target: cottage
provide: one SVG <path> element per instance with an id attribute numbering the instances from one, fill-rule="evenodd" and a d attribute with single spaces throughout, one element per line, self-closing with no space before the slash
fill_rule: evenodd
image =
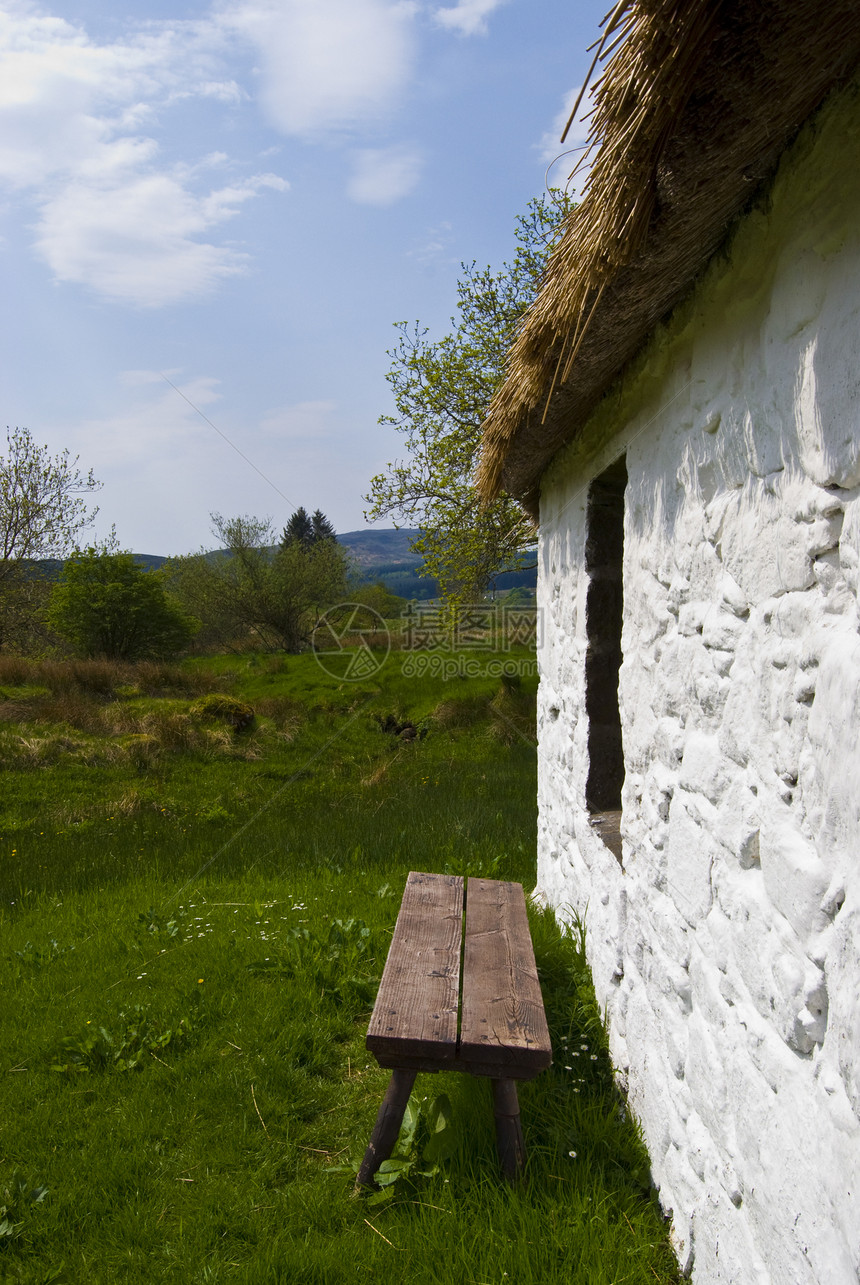
<path id="1" fill-rule="evenodd" d="M 605 24 L 604 49 L 617 45 L 597 87 L 590 182 L 554 254 L 543 290 L 511 350 L 509 373 L 486 422 L 481 478 L 485 495 L 503 488 L 522 499 L 540 521 L 539 890 L 555 906 L 584 916 L 597 994 L 606 1011 L 613 1057 L 645 1136 L 681 1265 L 698 1282 L 848 1285 L 860 1279 L 860 227 L 860 14 L 854 1 L 623 0 Z"/>

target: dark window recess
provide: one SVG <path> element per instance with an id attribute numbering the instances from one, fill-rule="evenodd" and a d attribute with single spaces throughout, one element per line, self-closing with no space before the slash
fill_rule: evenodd
<path id="1" fill-rule="evenodd" d="M 618 677 L 622 657 L 621 638 L 623 611 L 622 571 L 623 548 L 624 494 L 627 482 L 626 459 L 622 457 L 595 479 L 590 488 L 587 513 L 586 569 L 589 579 L 586 606 L 587 651 L 586 656 L 586 711 L 588 719 L 589 770 L 586 788 L 586 801 L 591 814 L 620 811 L 624 770 L 618 690 Z"/>

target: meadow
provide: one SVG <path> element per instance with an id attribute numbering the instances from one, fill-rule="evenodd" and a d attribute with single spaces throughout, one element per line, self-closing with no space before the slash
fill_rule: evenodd
<path id="1" fill-rule="evenodd" d="M 400 1169 L 387 1187 L 356 1197 L 352 1180 L 388 1078 L 364 1049 L 364 1033 L 409 869 L 510 878 L 534 886 L 535 812 L 534 689 L 526 652 L 509 654 L 510 673 L 440 673 L 394 652 L 380 670 L 355 683 L 325 673 L 311 655 L 197 657 L 178 666 L 0 659 L 0 1051 L 0 1283 L 34 1285 L 56 1282 L 312 1282 L 321 1285 L 377 1280 L 487 1285 L 551 1282 L 614 1285 L 677 1281 L 676 1266 L 650 1185 L 646 1154 L 615 1086 L 577 924 L 569 931 L 535 907 L 531 926 L 554 1048 L 554 1065 L 519 1094 L 529 1157 L 525 1180 L 510 1188 L 498 1176 L 488 1084 L 462 1076 L 420 1076 L 399 1145 Z"/>

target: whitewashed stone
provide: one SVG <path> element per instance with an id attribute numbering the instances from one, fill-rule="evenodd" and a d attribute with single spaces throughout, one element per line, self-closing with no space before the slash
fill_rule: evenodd
<path id="1" fill-rule="evenodd" d="M 860 389 L 860 88 L 855 82 L 832 101 L 785 158 L 767 202 L 740 223 L 731 243 L 572 445 L 550 467 L 542 484 L 539 598 L 544 627 L 541 648 L 538 887 L 551 905 L 584 918 L 597 996 L 607 1015 L 611 1051 L 644 1136 L 681 1265 L 698 1285 L 857 1285 L 860 1275 Z M 587 815 L 588 721 L 585 712 L 587 483 L 626 452 L 622 656 L 619 697 L 627 778 L 622 791 L 623 870 L 592 828 Z"/>

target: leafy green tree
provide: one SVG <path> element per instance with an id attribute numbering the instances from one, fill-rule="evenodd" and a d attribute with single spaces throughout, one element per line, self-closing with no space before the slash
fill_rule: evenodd
<path id="1" fill-rule="evenodd" d="M 452 318 L 453 331 L 439 340 L 431 340 L 420 324 L 398 323 L 399 342 L 388 354 L 392 362 L 387 378 L 394 396 L 395 414 L 382 416 L 379 423 L 392 425 L 405 439 L 406 457 L 371 479 L 365 516 L 371 522 L 388 516 L 420 528 L 421 534 L 412 547 L 424 557 L 424 572 L 437 578 L 442 594 L 451 604 L 477 598 L 501 570 L 520 569 L 533 554 L 536 535 L 533 523 L 512 498 L 504 497 L 483 506 L 473 486 L 483 423 L 489 403 L 503 376 L 506 355 L 519 321 L 537 293 L 550 247 L 570 204 L 564 195 L 555 191 L 546 198 L 533 200 L 515 227 L 516 250 L 512 263 L 504 263 L 499 271 L 464 263 L 458 289 L 458 316 Z"/>
<path id="2" fill-rule="evenodd" d="M 74 546 L 81 531 L 91 524 L 99 509 L 89 509 L 83 497 L 101 489 L 92 472 L 82 474 L 67 450 L 51 457 L 47 447 L 37 445 L 26 427 L 6 430 L 6 451 L 0 457 L 0 646 L 28 647 L 37 638 L 47 595 L 47 583 L 36 564 L 40 559 L 60 558 Z"/>
<path id="3" fill-rule="evenodd" d="M 197 626 L 167 591 L 164 577 L 159 571 L 145 571 L 129 552 L 108 552 L 102 549 L 90 548 L 75 553 L 64 563 L 61 579 L 52 592 L 48 613 L 48 624 L 83 656 L 130 660 L 163 658 L 175 654 L 188 645 Z"/>
<path id="4" fill-rule="evenodd" d="M 37 446 L 27 428 L 8 429 L 6 454 L 0 457 L 0 580 L 9 577 L 21 561 L 61 557 L 75 545 L 79 533 L 93 522 L 99 508 L 88 509 L 83 496 L 102 489 L 91 472 L 83 476 L 77 467 L 78 457 L 71 459 L 68 450 L 51 457 L 46 446 Z"/>
<path id="5" fill-rule="evenodd" d="M 390 591 L 382 581 L 360 584 L 350 589 L 349 598 L 351 602 L 367 606 L 381 616 L 383 620 L 391 620 L 401 617 L 407 605 L 406 599 Z"/>
<path id="6" fill-rule="evenodd" d="M 268 650 L 300 651 L 323 610 L 347 597 L 348 555 L 335 539 L 301 540 L 298 531 L 275 547 L 271 521 L 247 516 L 228 518 L 212 513 L 213 531 L 224 549 L 216 555 L 202 553 L 174 561 L 172 569 L 176 590 L 188 609 L 202 622 L 201 642 L 222 645 L 246 645 L 249 639 Z"/>

